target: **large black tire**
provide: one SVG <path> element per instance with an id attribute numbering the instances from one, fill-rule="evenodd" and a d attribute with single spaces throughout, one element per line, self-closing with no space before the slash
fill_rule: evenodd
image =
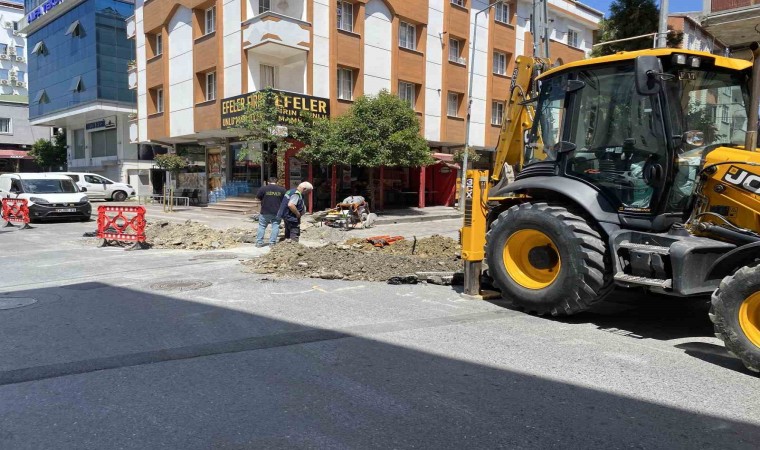
<path id="1" fill-rule="evenodd" d="M 726 348 L 741 360 L 747 368 L 755 372 L 760 372 L 760 347 L 757 343 L 753 343 L 747 333 L 753 331 L 743 329 L 739 318 L 746 311 L 741 311 L 743 303 L 751 301 L 750 297 L 760 292 L 760 267 L 744 267 L 740 269 L 733 275 L 724 278 L 719 287 L 712 295 L 711 307 L 709 316 L 713 323 L 716 337 L 722 339 Z M 745 327 L 755 327 L 755 333 L 760 325 L 760 316 L 756 308 L 753 325 L 748 323 L 745 316 Z M 758 334 L 754 334 L 754 340 L 758 339 Z"/>
<path id="2" fill-rule="evenodd" d="M 601 235 L 581 216 L 570 212 L 565 207 L 540 203 L 524 203 L 512 207 L 499 215 L 498 219 L 494 221 L 486 237 L 487 262 L 496 287 L 500 289 L 503 297 L 512 301 L 514 305 L 530 313 L 558 315 L 570 315 L 586 310 L 591 305 L 601 300 L 613 290 L 614 286 L 607 246 Z M 546 271 L 556 270 L 553 281 L 544 287 L 528 288 L 509 273 L 505 259 L 505 247 L 510 237 L 518 233 L 533 233 L 537 231 L 550 239 L 552 244 L 542 247 L 535 247 L 531 250 L 548 248 L 550 255 L 548 264 L 545 254 L 539 254 L 538 262 L 543 268 L 555 261 L 556 265 Z M 515 271 L 513 262 L 510 270 Z"/>

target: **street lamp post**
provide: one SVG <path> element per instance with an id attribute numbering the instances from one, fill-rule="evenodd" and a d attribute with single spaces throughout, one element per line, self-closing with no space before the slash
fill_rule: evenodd
<path id="1" fill-rule="evenodd" d="M 461 170 L 459 209 L 464 213 L 465 207 L 465 179 L 468 163 L 470 126 L 471 118 L 472 97 L 474 74 L 474 67 L 476 46 L 477 34 L 478 16 L 499 4 L 503 4 L 503 0 L 496 0 L 484 8 L 476 12 L 474 20 L 472 43 L 470 54 L 470 73 L 468 91 L 468 103 L 465 124 L 465 148 Z"/>

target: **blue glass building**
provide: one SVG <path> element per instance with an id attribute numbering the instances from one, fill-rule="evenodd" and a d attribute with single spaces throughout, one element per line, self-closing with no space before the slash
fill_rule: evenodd
<path id="1" fill-rule="evenodd" d="M 128 135 L 129 117 L 136 112 L 136 95 L 128 86 L 128 64 L 135 59 L 134 43 L 127 37 L 126 20 L 135 13 L 133 1 L 107 0 L 90 0 L 66 2 L 62 0 L 25 0 L 26 18 L 22 31 L 27 34 L 29 99 L 29 114 L 32 124 L 66 128 L 69 147 L 68 169 L 97 172 L 120 181 L 130 181 L 124 163 L 138 160 L 137 145 L 131 143 Z"/>

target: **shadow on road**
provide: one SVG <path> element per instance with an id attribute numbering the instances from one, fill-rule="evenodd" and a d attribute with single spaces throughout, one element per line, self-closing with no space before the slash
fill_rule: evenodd
<path id="1" fill-rule="evenodd" d="M 503 311 L 466 314 L 456 318 L 432 318 L 377 324 L 340 331 L 316 328 L 176 298 L 163 294 L 94 283 L 83 283 L 56 288 L 19 291 L 2 296 L 37 298 L 37 304 L 0 313 L 0 448 L 38 448 L 380 448 L 547 448 L 552 447 L 597 448 L 639 447 L 646 448 L 755 448 L 760 439 L 759 426 L 695 413 L 523 373 L 441 356 L 445 349 L 432 353 L 382 342 L 378 338 L 387 333 L 498 319 Z M 635 323 L 647 315 L 643 309 L 631 317 L 593 313 L 567 320 L 588 320 L 602 327 L 631 328 L 632 332 L 661 337 L 701 334 L 684 325 L 668 331 L 658 329 L 678 319 L 671 309 L 646 327 Z"/>

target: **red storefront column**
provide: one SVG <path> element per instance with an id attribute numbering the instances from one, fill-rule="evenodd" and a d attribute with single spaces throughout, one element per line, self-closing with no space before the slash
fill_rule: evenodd
<path id="1" fill-rule="evenodd" d="M 331 208 L 337 204 L 337 170 L 335 165 L 332 165 L 331 170 Z"/>
<path id="2" fill-rule="evenodd" d="M 314 184 L 313 175 L 313 167 L 312 163 L 308 163 L 308 176 L 307 178 L 309 183 Z M 315 193 L 316 192 L 312 191 L 308 199 L 308 209 L 309 213 L 313 213 L 313 201 Z"/>
<path id="3" fill-rule="evenodd" d="M 380 186 L 379 199 L 379 203 L 378 207 L 375 207 L 375 209 L 380 210 L 384 210 L 384 168 L 382 165 L 379 170 Z"/>
<path id="4" fill-rule="evenodd" d="M 419 191 L 418 208 L 424 208 L 425 206 L 426 175 L 426 168 L 423 166 L 420 167 Z"/>

